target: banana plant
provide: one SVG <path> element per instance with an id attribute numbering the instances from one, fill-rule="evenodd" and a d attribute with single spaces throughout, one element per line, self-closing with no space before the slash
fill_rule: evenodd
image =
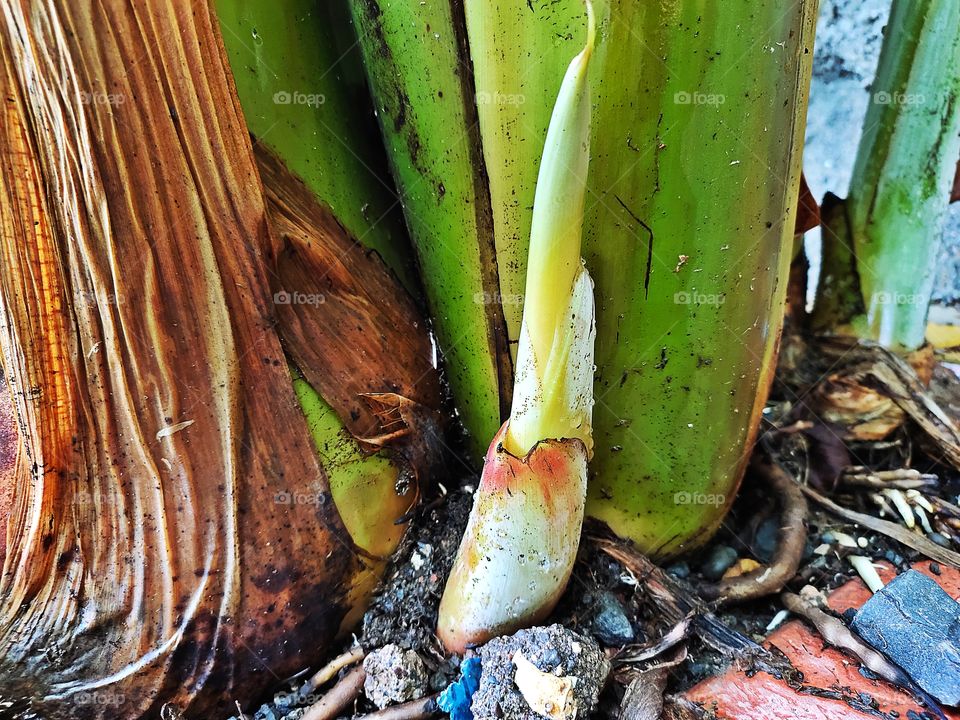
<path id="1" fill-rule="evenodd" d="M 782 318 L 796 211 L 805 113 L 811 69 L 816 0 L 737 0 L 712 7 L 673 0 L 656 4 L 608 0 L 597 1 L 598 39 L 591 71 L 595 89 L 583 253 L 596 286 L 597 321 L 594 443 L 587 512 L 654 555 L 667 556 L 706 540 L 722 519 L 744 471 L 772 373 Z M 365 59 L 400 192 L 424 187 L 426 177 L 450 175 L 451 137 L 473 145 L 471 98 L 478 114 L 483 175 L 492 208 L 496 277 L 510 343 L 518 341 L 538 160 L 566 61 L 576 53 L 582 0 L 519 3 L 502 0 L 466 0 L 460 19 L 458 3 L 356 2 Z M 466 296 L 476 290 L 461 267 L 477 255 L 452 257 L 414 231 L 419 258 L 433 258 L 424 279 L 428 294 Z M 441 351 L 463 323 L 482 326 L 489 308 L 463 306 L 472 319 L 437 313 Z M 397 128 L 444 151 L 442 158 L 420 152 L 418 167 L 403 164 L 418 142 L 399 142 Z M 448 89 L 435 79 L 443 71 L 459 90 L 453 112 Z M 483 352 L 461 360 L 489 369 L 493 353 Z M 475 436 L 490 437 L 486 428 L 467 422 Z M 460 40 L 461 22 L 467 26 L 467 46 Z M 416 92 L 425 77 L 433 91 Z"/>
<path id="2" fill-rule="evenodd" d="M 256 140 L 257 161 L 278 226 L 288 244 L 279 259 L 276 292 L 283 298 L 326 297 L 341 278 L 351 282 L 351 313 L 363 302 L 375 302 L 364 289 L 389 286 L 389 279 L 372 271 L 373 265 L 354 260 L 367 248 L 376 250 L 409 288 L 416 289 L 409 249 L 358 57 L 345 7 L 290 0 L 268 4 L 251 0 L 217 0 L 216 9 L 243 113 Z M 405 526 L 391 523 L 407 513 L 417 493 L 396 493 L 403 484 L 407 458 L 396 458 L 395 447 L 380 448 L 367 441 L 377 424 L 367 401 L 357 402 L 361 394 L 376 386 L 376 379 L 364 371 L 394 365 L 429 375 L 429 370 L 377 338 L 395 338 L 391 326 L 406 327 L 417 311 L 403 304 L 405 315 L 390 314 L 397 301 L 390 301 L 379 315 L 363 314 L 367 324 L 366 341 L 355 343 L 355 334 L 343 331 L 350 320 L 336 321 L 332 303 L 314 308 L 318 320 L 308 333 L 300 333 L 308 305 L 289 303 L 277 306 L 288 354 L 293 358 L 294 387 L 330 481 L 333 499 L 351 530 L 352 541 L 374 557 L 385 558 L 397 547 Z M 320 332 L 349 341 L 339 345 L 342 364 L 336 368 L 315 340 Z M 312 268 L 308 238 L 315 242 L 318 229 L 331 252 Z M 438 432 L 431 419 L 416 419 L 417 437 Z M 358 242 L 345 241 L 330 220 L 345 226 Z M 414 466 L 423 468 L 434 460 L 418 456 Z M 311 295 L 312 275 L 323 279 Z M 330 398 L 341 401 L 339 412 L 330 406 Z M 436 408 L 440 399 L 433 395 L 426 403 Z M 287 177 L 295 172 L 303 182 Z"/>
<path id="3" fill-rule="evenodd" d="M 597 380 L 594 428 L 595 452 L 587 511 L 656 556 L 670 555 L 707 540 L 720 523 L 744 473 L 774 370 L 792 250 L 816 15 L 816 1 L 740 0 L 711 8 L 669 1 L 657 12 L 642 3 L 618 3 L 609 10 L 594 126 L 595 161 L 591 173 L 585 256 L 597 284 Z M 743 33 L 744 17 L 757 32 Z"/>
<path id="4" fill-rule="evenodd" d="M 335 637 L 356 620 L 398 532 L 393 523 L 415 501 L 425 459 L 436 457 L 435 405 L 440 396 L 430 337 L 414 303 L 379 258 L 346 234 L 340 222 L 274 154 L 252 147 L 212 8 L 148 2 L 133 12 L 125 1 L 106 0 L 89 9 L 65 0 L 42 3 L 13 0 L 0 13 L 0 331 L 2 363 L 17 419 L 16 463 L 3 432 L 0 515 L 7 541 L 0 587 L 0 696 L 37 717 L 158 717 L 166 703 L 192 717 L 223 717 L 260 696 L 277 675 L 288 676 L 321 659 Z M 378 517 L 356 512 L 368 502 Z"/>
<path id="5" fill-rule="evenodd" d="M 960 148 L 960 5 L 950 0 L 893 0 L 846 202 L 830 199 L 831 214 L 825 218 L 823 262 L 813 320 L 815 328 L 822 331 L 842 328 L 896 350 L 912 351 L 924 342 L 927 311 L 933 287 L 938 254 Z"/>

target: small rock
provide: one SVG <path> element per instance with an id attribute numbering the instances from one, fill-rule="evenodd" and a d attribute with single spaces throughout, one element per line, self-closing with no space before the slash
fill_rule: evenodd
<path id="1" fill-rule="evenodd" d="M 893 550 L 887 550 L 884 554 L 884 558 L 892 564 L 900 568 L 904 563 L 904 558 Z"/>
<path id="2" fill-rule="evenodd" d="M 421 658 L 412 650 L 405 651 L 395 644 L 389 644 L 368 654 L 363 663 L 363 667 L 367 674 L 364 684 L 365 696 L 380 709 L 392 704 L 405 702 L 423 697 L 427 694 L 428 682 L 427 670 Z"/>
<path id="3" fill-rule="evenodd" d="M 738 556 L 737 551 L 728 546 L 720 544 L 713 547 L 707 558 L 701 566 L 701 572 L 706 579 L 713 581 L 719 580 L 727 569 L 731 567 L 737 560 Z"/>
<path id="4" fill-rule="evenodd" d="M 479 690 L 474 694 L 471 708 L 475 720 L 542 720 L 546 717 L 558 720 L 588 717 L 596 702 L 610 669 L 609 662 L 596 642 L 558 625 L 521 630 L 512 636 L 495 638 L 480 649 L 482 668 Z M 518 653 L 522 656 L 524 668 L 521 678 L 523 684 L 538 672 L 547 673 L 561 680 L 568 677 L 571 683 L 556 683 L 570 688 L 573 698 L 564 698 L 562 703 L 546 715 L 534 712 L 516 683 L 518 666 L 513 662 Z M 531 697 L 532 701 L 544 709 L 544 697 Z"/>
<path id="5" fill-rule="evenodd" d="M 769 563 L 773 558 L 775 551 L 780 529 L 780 521 L 778 517 L 770 517 L 763 521 L 757 529 L 753 537 L 752 550 L 758 559 L 765 563 Z"/>
<path id="6" fill-rule="evenodd" d="M 666 568 L 666 572 L 673 577 L 680 579 L 686 579 L 690 574 L 690 569 L 687 563 L 682 561 L 673 564 Z"/>
<path id="7" fill-rule="evenodd" d="M 634 630 L 628 617 L 616 596 L 609 592 L 602 592 L 599 598 L 599 609 L 591 624 L 594 635 L 606 646 L 611 647 L 620 647 L 634 641 L 635 637 Z"/>

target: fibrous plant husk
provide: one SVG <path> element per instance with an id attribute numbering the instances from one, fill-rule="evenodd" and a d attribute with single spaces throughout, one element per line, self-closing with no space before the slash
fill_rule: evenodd
<path id="1" fill-rule="evenodd" d="M 218 718 L 321 657 L 330 640 L 352 620 L 378 561 L 356 546 L 332 499 L 330 486 L 291 382 L 274 295 L 286 234 L 272 228 L 254 157 L 211 10 L 181 3 L 132 5 L 111 0 L 87 8 L 67 1 L 5 3 L 0 18 L 3 103 L 0 125 L 0 346 L 19 426 L 19 443 L 0 592 L 0 696 L 30 702 L 43 717 L 153 717 L 166 702 L 192 716 Z M 429 358 L 429 339 L 404 300 L 377 326 L 411 363 L 387 368 L 367 392 L 390 394 L 391 410 L 438 397 L 433 374 L 419 376 L 418 347 Z M 326 287 L 345 319 L 356 301 L 357 327 L 339 326 L 360 348 L 368 319 L 394 300 L 388 274 L 376 271 L 384 287 L 357 292 L 328 276 Z M 291 348 L 312 340 L 335 353 L 339 345 L 313 336 L 316 325 L 298 314 L 300 335 L 291 334 Z M 376 439 L 396 430 L 361 412 Z M 318 374 L 321 359 L 302 353 L 304 373 Z M 361 401 L 330 396 L 334 407 Z"/>

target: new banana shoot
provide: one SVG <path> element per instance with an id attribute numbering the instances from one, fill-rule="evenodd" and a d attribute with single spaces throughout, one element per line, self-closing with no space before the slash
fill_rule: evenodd
<path id="1" fill-rule="evenodd" d="M 592 448 L 594 313 L 593 284 L 581 258 L 581 241 L 590 141 L 590 96 L 587 72 L 595 41 L 595 19 L 589 2 L 587 44 L 569 65 L 554 108 L 539 169 L 534 205 L 524 308 L 511 413 L 489 447 L 469 522 L 440 606 L 438 635 L 453 652 L 542 619 L 555 606 L 570 576 L 578 548 L 586 495 L 587 464 Z"/>

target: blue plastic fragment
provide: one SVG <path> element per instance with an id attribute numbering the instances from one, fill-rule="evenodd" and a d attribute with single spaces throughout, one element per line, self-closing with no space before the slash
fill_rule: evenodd
<path id="1" fill-rule="evenodd" d="M 477 657 L 472 657 L 461 662 L 459 679 L 444 690 L 437 701 L 439 707 L 450 715 L 451 720 L 474 720 L 471 708 L 472 697 L 479 687 L 481 671 L 481 660 Z"/>

